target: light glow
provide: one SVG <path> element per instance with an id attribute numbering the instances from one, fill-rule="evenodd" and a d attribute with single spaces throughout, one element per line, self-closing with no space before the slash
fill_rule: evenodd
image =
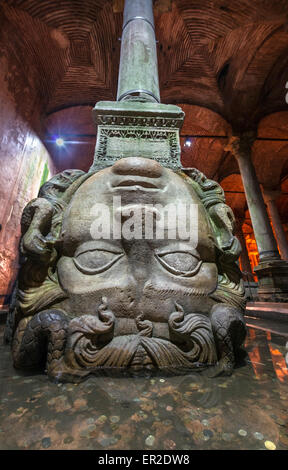
<path id="1" fill-rule="evenodd" d="M 63 147 L 65 143 L 63 138 L 60 137 L 56 139 L 56 145 L 60 147 Z"/>

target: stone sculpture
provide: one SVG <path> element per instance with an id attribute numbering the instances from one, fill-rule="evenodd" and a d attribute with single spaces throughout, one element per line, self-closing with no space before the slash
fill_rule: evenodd
<path id="1" fill-rule="evenodd" d="M 196 169 L 182 169 L 180 162 L 179 129 L 185 115 L 179 107 L 159 103 L 158 79 L 155 72 L 150 83 L 147 73 L 156 59 L 152 1 L 126 0 L 122 47 L 130 47 L 129 55 L 122 52 L 120 97 L 117 103 L 101 102 L 96 105 L 94 113 L 98 130 L 94 163 L 88 173 L 77 170 L 67 170 L 55 176 L 41 187 L 38 197 L 28 204 L 23 212 L 21 248 L 22 264 L 6 330 L 6 338 L 11 337 L 14 366 L 21 369 L 44 368 L 53 380 L 78 380 L 91 374 L 156 372 L 181 373 L 212 367 L 212 375 L 231 374 L 236 361 L 237 353 L 245 337 L 243 314 L 245 303 L 244 289 L 237 261 L 241 248 L 234 232 L 235 219 L 231 210 L 225 203 L 224 192 L 217 183 L 208 179 Z M 128 62 L 144 64 L 145 73 L 134 75 L 144 81 L 138 88 Z"/>
<path id="2" fill-rule="evenodd" d="M 38 198 L 29 203 L 23 212 L 21 251 L 25 258 L 18 280 L 18 300 L 14 309 L 13 359 L 15 367 L 28 369 L 45 365 L 48 375 L 56 380 L 87 376 L 91 373 L 146 370 L 159 370 L 176 373 L 216 365 L 215 373 L 231 373 L 235 362 L 235 355 L 245 336 L 245 328 L 242 315 L 245 301 L 240 271 L 236 263 L 241 249 L 238 240 L 233 234 L 234 218 L 231 209 L 226 205 L 222 188 L 195 169 L 175 172 L 150 159 L 126 158 L 103 170 L 87 173 L 76 170 L 65 171 L 42 186 Z M 167 204 L 171 201 L 198 205 L 199 238 L 197 248 L 191 247 L 188 242 L 177 239 L 115 239 L 111 236 L 104 239 L 93 239 L 94 203 L 102 203 L 111 209 L 115 195 L 122 198 L 118 216 L 122 227 L 129 212 L 145 205 Z"/>

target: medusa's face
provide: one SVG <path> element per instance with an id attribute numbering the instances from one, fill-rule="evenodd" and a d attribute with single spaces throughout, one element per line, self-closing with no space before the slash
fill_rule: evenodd
<path id="1" fill-rule="evenodd" d="M 139 314 L 143 314 L 145 318 L 154 322 L 166 322 L 178 301 L 189 312 L 209 312 L 208 295 L 216 289 L 217 281 L 217 268 L 215 262 L 214 242 L 204 207 L 192 188 L 183 178 L 152 160 L 141 158 L 126 158 L 119 161 L 112 166 L 92 175 L 76 192 L 63 218 L 63 254 L 58 263 L 58 273 L 60 285 L 68 295 L 69 312 L 73 316 L 95 313 L 104 295 L 108 299 L 109 305 L 121 325 L 121 318 L 125 318 L 125 328 L 127 333 L 134 320 Z"/>

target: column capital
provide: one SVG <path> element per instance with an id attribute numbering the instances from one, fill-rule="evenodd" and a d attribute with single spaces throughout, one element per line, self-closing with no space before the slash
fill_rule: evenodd
<path id="1" fill-rule="evenodd" d="M 241 156 L 247 157 L 250 156 L 251 150 L 253 144 L 256 139 L 257 135 L 255 131 L 248 131 L 238 135 L 231 135 L 228 139 L 228 141 L 224 148 L 225 151 L 229 151 L 237 158 Z"/>

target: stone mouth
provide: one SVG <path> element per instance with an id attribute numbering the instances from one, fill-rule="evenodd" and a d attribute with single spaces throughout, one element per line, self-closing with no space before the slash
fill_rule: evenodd
<path id="1" fill-rule="evenodd" d="M 111 185 L 111 189 L 114 190 L 118 189 L 133 190 L 158 191 L 163 190 L 163 189 L 162 185 L 158 184 L 157 184 L 149 178 L 143 178 L 139 179 L 134 177 L 133 179 L 129 178 L 118 181 Z"/>

